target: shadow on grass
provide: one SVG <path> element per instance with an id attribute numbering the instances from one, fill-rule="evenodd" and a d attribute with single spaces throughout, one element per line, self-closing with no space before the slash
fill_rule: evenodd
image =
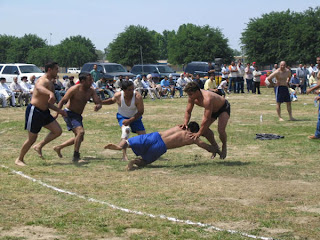
<path id="1" fill-rule="evenodd" d="M 245 166 L 250 164 L 249 162 L 233 161 L 218 161 L 220 162 L 214 161 L 216 162 L 204 162 L 187 164 L 169 165 L 147 165 L 146 168 L 188 168 L 200 166 L 208 166 L 216 165 L 235 166 Z"/>

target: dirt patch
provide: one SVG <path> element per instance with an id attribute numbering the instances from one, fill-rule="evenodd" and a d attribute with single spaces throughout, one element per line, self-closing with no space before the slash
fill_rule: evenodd
<path id="1" fill-rule="evenodd" d="M 240 221 L 236 222 L 218 222 L 214 224 L 215 226 L 225 230 L 231 230 L 244 231 L 242 230 L 248 231 L 256 229 L 258 226 L 259 225 L 250 222 L 244 221 Z M 214 230 L 208 229 L 210 230 L 208 231 L 216 231 Z"/>
<path id="2" fill-rule="evenodd" d="M 4 230 L 0 228 L 1 229 L 0 233 L 0 237 L 20 237 L 24 239 L 31 240 L 56 240 L 67 239 L 65 238 L 67 237 L 59 235 L 55 229 L 48 228 L 40 226 L 21 226 L 23 227 L 18 227 L 12 228 L 8 230 Z"/>
<path id="3" fill-rule="evenodd" d="M 299 211 L 314 213 L 320 214 L 320 207 L 318 206 L 300 206 L 292 208 Z"/>

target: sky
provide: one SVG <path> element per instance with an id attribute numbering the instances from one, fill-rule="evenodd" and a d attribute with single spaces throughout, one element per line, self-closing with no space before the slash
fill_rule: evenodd
<path id="1" fill-rule="evenodd" d="M 301 13 L 311 7 L 314 8 L 320 5 L 320 0 L 245 0 L 239 1 L 231 0 L 227 1 L 191 0 L 163 0 L 159 1 L 145 0 L 138 0 L 134 1 L 128 0 L 45 0 L 0 0 L 0 19 L 1 25 L 0 34 L 11 35 L 21 37 L 27 34 L 35 34 L 41 38 L 46 39 L 48 44 L 55 45 L 70 36 L 80 35 L 90 39 L 98 50 L 102 50 L 130 25 L 140 25 L 161 33 L 165 30 L 173 30 L 177 31 L 180 25 L 190 23 L 200 26 L 208 25 L 220 29 L 232 49 L 240 50 L 240 41 L 241 35 L 250 19 L 258 18 L 265 14 L 273 11 L 278 12 L 289 10 Z"/>

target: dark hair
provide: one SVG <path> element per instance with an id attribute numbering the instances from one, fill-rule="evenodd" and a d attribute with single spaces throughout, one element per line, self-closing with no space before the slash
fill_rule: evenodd
<path id="1" fill-rule="evenodd" d="M 189 122 L 188 127 L 189 130 L 193 133 L 197 133 L 198 132 L 200 128 L 197 122 L 191 121 L 193 122 Z"/>
<path id="2" fill-rule="evenodd" d="M 187 93 L 191 92 L 195 92 L 199 90 L 200 92 L 200 88 L 196 82 L 191 82 L 187 83 L 187 84 L 184 89 L 185 92 Z"/>
<path id="3" fill-rule="evenodd" d="M 1 76 L 0 81 L 2 80 L 6 80 L 6 78 L 2 77 Z"/>
<path id="4" fill-rule="evenodd" d="M 122 90 L 126 90 L 127 88 L 133 85 L 133 82 L 131 81 L 123 81 L 122 84 L 121 88 Z"/>
<path id="5" fill-rule="evenodd" d="M 88 76 L 92 75 L 91 74 L 87 72 L 83 72 L 79 74 L 79 80 L 80 82 L 86 80 Z"/>
<path id="6" fill-rule="evenodd" d="M 56 66 L 54 65 L 58 65 L 58 63 L 56 62 L 49 62 L 45 64 L 45 72 L 48 72 L 49 67 L 51 69 L 52 69 Z"/>

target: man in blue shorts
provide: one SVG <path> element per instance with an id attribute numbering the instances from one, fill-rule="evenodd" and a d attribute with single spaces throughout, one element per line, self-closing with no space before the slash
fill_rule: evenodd
<path id="1" fill-rule="evenodd" d="M 30 104 L 27 107 L 25 117 L 25 129 L 28 130 L 28 139 L 24 143 L 20 151 L 19 157 L 15 160 L 15 164 L 21 166 L 25 166 L 24 157 L 31 147 L 35 142 L 42 127 L 46 128 L 50 131 L 43 141 L 40 142 L 32 148 L 38 153 L 38 155 L 42 158 L 42 147 L 56 138 L 61 135 L 62 131 L 60 126 L 56 120 L 51 116 L 49 109 L 51 109 L 64 116 L 66 116 L 66 113 L 54 105 L 56 99 L 54 95 L 54 87 L 53 80 L 57 77 L 58 69 L 58 64 L 55 62 L 50 62 L 45 65 L 45 74 L 39 78 L 35 85 L 35 86 Z"/>
<path id="2" fill-rule="evenodd" d="M 67 115 L 64 119 L 67 125 L 68 132 L 69 131 L 73 130 L 74 136 L 65 142 L 59 145 L 54 147 L 54 151 L 56 151 L 59 157 L 62 158 L 61 150 L 67 146 L 74 145 L 74 152 L 72 161 L 76 163 L 86 162 L 80 159 L 80 154 L 79 152 L 81 143 L 84 139 L 84 130 L 81 115 L 88 101 L 92 98 L 95 104 L 94 111 L 98 111 L 101 107 L 101 101 L 96 92 L 91 86 L 93 82 L 92 74 L 86 73 L 79 73 L 79 79 L 80 83 L 71 87 L 70 88 L 58 104 L 58 108 L 61 109 L 65 103 L 66 105 L 64 110 Z"/>
<path id="3" fill-rule="evenodd" d="M 203 142 L 199 138 L 195 139 L 190 136 L 190 132 L 196 133 L 199 129 L 199 125 L 195 122 L 190 122 L 187 128 L 183 129 L 181 127 L 177 126 L 174 127 L 162 132 L 155 132 L 143 135 L 136 136 L 128 139 L 129 140 L 123 140 L 117 145 L 113 144 L 109 144 L 104 147 L 105 149 L 120 150 L 130 147 L 136 155 L 142 157 L 130 161 L 127 166 L 127 170 L 133 170 L 137 167 L 142 167 L 155 161 L 169 149 L 171 149 L 193 144 L 196 144 L 200 147 L 214 154 L 216 153 L 217 149 L 210 145 Z M 217 152 L 220 154 L 220 151 Z"/>
<path id="4" fill-rule="evenodd" d="M 144 112 L 143 98 L 139 92 L 134 91 L 134 86 L 132 81 L 122 81 L 121 91 L 116 93 L 113 97 L 102 101 L 102 104 L 109 105 L 116 103 L 118 104 L 118 108 L 117 119 L 120 126 L 122 130 L 122 134 L 121 139 L 128 139 L 130 130 L 135 133 L 139 135 L 146 133 L 144 126 L 142 122 L 142 116 Z M 128 162 L 128 158 L 126 152 L 126 147 L 123 150 L 123 160 Z"/>
<path id="5" fill-rule="evenodd" d="M 286 102 L 287 106 L 287 110 L 289 114 L 290 121 L 294 121 L 297 120 L 293 118 L 292 113 L 291 103 L 290 94 L 288 89 L 289 83 L 291 76 L 291 72 L 290 70 L 286 68 L 286 62 L 281 60 L 280 64 L 280 68 L 279 68 L 266 78 L 270 83 L 274 77 L 276 80 L 276 84 L 275 91 L 277 106 L 277 112 L 279 119 L 279 121 L 284 121 L 284 120 L 281 116 L 281 103 Z"/>

